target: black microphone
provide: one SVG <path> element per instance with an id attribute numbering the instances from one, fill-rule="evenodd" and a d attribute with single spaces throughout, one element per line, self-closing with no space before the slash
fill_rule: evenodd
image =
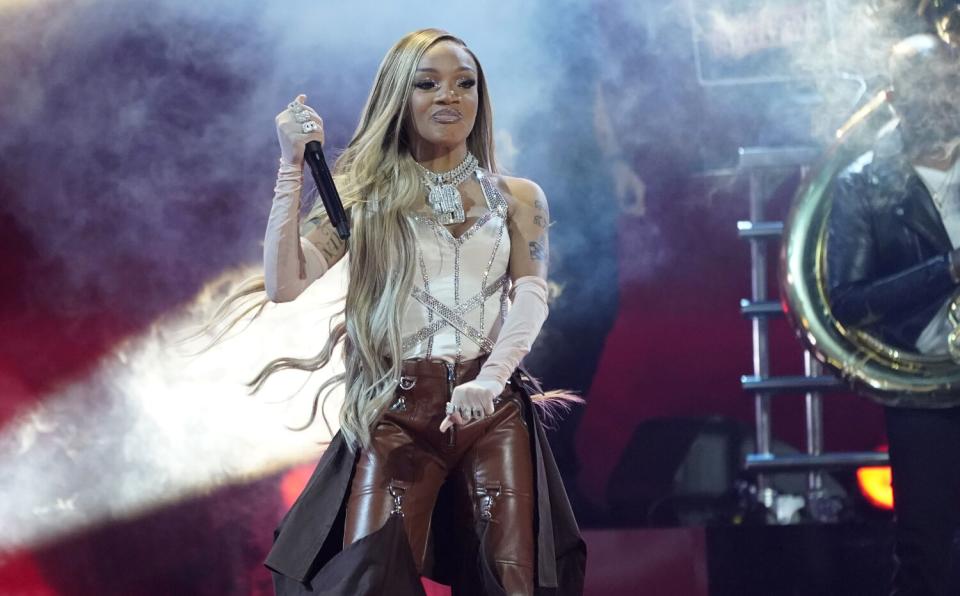
<path id="1" fill-rule="evenodd" d="M 350 235 L 349 223 L 346 217 L 342 202 L 324 158 L 321 143 L 317 141 L 309 141 L 305 147 L 305 160 L 309 165 L 323 204 L 331 223 L 335 228 L 340 238 L 345 241 Z"/>

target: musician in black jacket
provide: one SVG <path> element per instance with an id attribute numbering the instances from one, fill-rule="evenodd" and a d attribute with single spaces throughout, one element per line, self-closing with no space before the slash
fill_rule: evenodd
<path id="1" fill-rule="evenodd" d="M 892 103 L 899 119 L 881 132 L 872 150 L 855 160 L 834 181 L 827 242 L 827 284 L 834 316 L 845 326 L 863 329 L 896 348 L 932 355 L 947 355 L 948 305 L 960 286 L 960 154 L 960 64 L 948 45 L 931 35 L 915 35 L 895 44 L 891 54 Z M 960 523 L 960 407 L 940 408 L 886 407 L 886 414 L 897 518 L 896 553 L 898 563 L 892 594 L 899 596 L 960 594 L 951 565 L 954 535 Z"/>

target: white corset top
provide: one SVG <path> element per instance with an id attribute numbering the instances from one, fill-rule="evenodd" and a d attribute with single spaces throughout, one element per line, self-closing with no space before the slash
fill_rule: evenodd
<path id="1" fill-rule="evenodd" d="M 411 217 L 417 245 L 417 261 L 413 288 L 401 321 L 403 340 L 404 359 L 431 358 L 457 362 L 474 358 L 491 351 L 507 312 L 510 281 L 507 273 L 510 253 L 510 241 L 507 229 L 507 202 L 492 183 L 479 168 L 475 174 L 482 189 L 489 210 L 459 237 L 452 236 L 448 229 L 433 219 L 418 214 Z"/>

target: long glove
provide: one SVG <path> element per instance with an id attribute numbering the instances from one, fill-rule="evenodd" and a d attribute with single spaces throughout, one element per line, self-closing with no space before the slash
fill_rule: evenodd
<path id="1" fill-rule="evenodd" d="M 476 379 L 456 387 L 450 400 L 459 410 L 442 421 L 440 428 L 442 433 L 454 424 L 462 424 L 471 419 L 470 412 L 476 408 L 482 409 L 486 415 L 494 413 L 493 399 L 502 392 L 507 381 L 523 358 L 530 350 L 548 315 L 546 280 L 537 276 L 525 276 L 516 280 L 513 291 L 514 299 L 491 353 L 480 370 Z"/>
<path id="2" fill-rule="evenodd" d="M 314 281 L 322 276 L 330 267 L 319 249 L 309 239 L 299 236 L 299 212 L 302 181 L 302 169 L 292 165 L 281 163 L 275 188 L 275 193 L 268 220 L 264 240 L 264 278 L 267 297 L 274 302 L 292 301 L 298 296 Z"/>
<path id="3" fill-rule="evenodd" d="M 299 223 L 300 198 L 302 187 L 304 149 L 307 142 L 314 140 L 323 141 L 322 122 L 316 112 L 303 104 L 307 96 L 300 95 L 294 100 L 304 106 L 299 110 L 306 115 L 300 117 L 316 122 L 320 129 L 309 133 L 303 133 L 302 122 L 297 121 L 296 112 L 289 107 L 278 114 L 275 120 L 281 151 L 281 158 L 274 195 L 264 240 L 264 272 L 266 293 L 269 299 L 275 302 L 292 301 L 311 283 L 323 275 L 331 265 L 313 240 L 300 236 Z"/>

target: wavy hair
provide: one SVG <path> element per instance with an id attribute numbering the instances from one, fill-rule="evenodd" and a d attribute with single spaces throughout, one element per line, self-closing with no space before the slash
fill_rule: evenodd
<path id="1" fill-rule="evenodd" d="M 335 163 L 334 179 L 351 221 L 351 235 L 348 242 L 348 287 L 341 320 L 332 326 L 324 347 L 313 358 L 280 357 L 268 363 L 248 385 L 255 394 L 273 373 L 289 369 L 314 372 L 329 364 L 337 345 L 342 343 L 346 371 L 329 379 L 317 390 L 309 420 L 300 429 L 311 425 L 333 387 L 344 383 L 345 395 L 339 418 L 341 431 L 351 448 L 368 447 L 373 425 L 392 399 L 402 371 L 401 318 L 413 285 L 416 259 L 415 235 L 407 216 L 422 198 L 423 188 L 411 151 L 412 123 L 407 115 L 417 67 L 424 53 L 438 42 L 449 40 L 462 46 L 473 58 L 477 73 L 478 109 L 474 127 L 467 139 L 467 146 L 485 170 L 498 172 L 494 156 L 492 112 L 485 79 L 480 63 L 462 40 L 440 29 L 423 29 L 406 34 L 385 54 L 353 137 Z M 207 349 L 221 340 L 235 324 L 252 313 L 255 318 L 267 303 L 262 275 L 245 280 L 220 306 L 201 332 L 214 335 Z M 321 202 L 317 201 L 304 221 L 326 219 Z"/>

